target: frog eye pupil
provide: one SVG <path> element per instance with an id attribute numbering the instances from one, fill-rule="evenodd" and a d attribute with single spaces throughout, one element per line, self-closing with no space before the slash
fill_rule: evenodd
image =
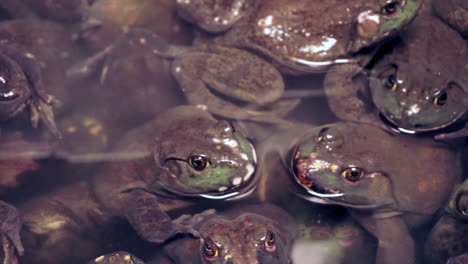
<path id="1" fill-rule="evenodd" d="M 389 90 L 395 91 L 397 87 L 397 79 L 396 74 L 392 74 L 388 77 L 386 85 L 388 89 L 391 89 Z"/>
<path id="2" fill-rule="evenodd" d="M 455 207 L 458 213 L 459 213 L 465 216 L 468 216 L 468 191 L 463 191 L 465 192 L 461 192 L 457 197 L 455 201 Z"/>
<path id="3" fill-rule="evenodd" d="M 363 174 L 363 170 L 359 168 L 353 167 L 352 168 L 348 168 L 343 171 L 342 175 L 348 180 L 352 182 L 356 182 L 356 181 L 360 180 Z"/>
<path id="4" fill-rule="evenodd" d="M 269 231 L 268 232 L 265 242 L 265 245 L 266 249 L 270 251 L 270 252 L 274 251 L 275 247 L 275 234 L 273 232 Z"/>
<path id="5" fill-rule="evenodd" d="M 211 241 L 207 241 L 204 245 L 204 254 L 208 257 L 213 258 L 218 256 L 218 250 L 216 246 Z"/>
<path id="6" fill-rule="evenodd" d="M 447 94 L 448 93 L 444 92 L 442 93 L 435 98 L 433 103 L 438 106 L 443 106 L 447 101 Z"/>
<path id="7" fill-rule="evenodd" d="M 206 157 L 202 156 L 201 156 L 195 155 L 197 156 L 191 156 L 189 160 L 190 165 L 195 169 L 195 170 L 200 171 L 204 170 L 208 165 L 209 162 L 208 161 Z"/>
<path id="8" fill-rule="evenodd" d="M 387 4 L 383 7 L 382 12 L 385 15 L 390 15 L 394 14 L 397 10 L 399 3 L 398 1 L 394 1 Z"/>

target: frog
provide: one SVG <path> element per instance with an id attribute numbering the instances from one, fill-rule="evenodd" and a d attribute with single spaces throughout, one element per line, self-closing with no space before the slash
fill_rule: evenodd
<path id="1" fill-rule="evenodd" d="M 455 259 L 457 255 L 462 255 L 468 251 L 468 242 L 467 237 L 468 231 L 467 227 L 468 215 L 468 179 L 456 187 L 436 224 L 432 229 L 427 238 L 424 247 L 424 253 L 426 262 L 435 264 L 440 263 L 445 263 L 450 257 Z M 457 263 L 454 259 L 452 263 Z M 466 259 L 466 253 L 464 258 Z"/>
<path id="2" fill-rule="evenodd" d="M 85 8 L 83 18 L 74 31 L 75 38 L 89 50 L 93 52 L 97 52 L 105 48 L 115 41 L 124 30 L 131 28 L 144 28 L 163 37 L 172 42 L 180 44 L 189 44 L 192 39 L 192 31 L 189 25 L 176 15 L 175 11 L 176 5 L 175 1 L 169 0 L 144 1 L 136 0 L 93 0 L 89 5 L 83 4 Z M 73 2 L 82 1 L 77 0 Z"/>
<path id="3" fill-rule="evenodd" d="M 132 254 L 125 251 L 120 251 L 111 253 L 103 255 L 102 255 L 87 263 L 90 264 L 142 264 L 146 263 L 144 262 L 140 259 Z"/>
<path id="4" fill-rule="evenodd" d="M 432 3 L 433 9 L 435 14 L 457 31 L 466 39 L 468 38 L 468 5 L 466 1 L 460 0 L 448 0 L 450 1 L 433 0 Z"/>
<path id="5" fill-rule="evenodd" d="M 194 48 L 178 47 L 160 53 L 173 58 L 173 74 L 192 104 L 202 104 L 224 116 L 246 112 L 238 106 L 212 95 L 211 90 L 233 97 L 245 104 L 252 104 L 260 109 L 272 103 L 282 103 L 289 106 L 274 115 L 284 117 L 301 102 L 298 98 L 286 100 L 281 98 L 285 87 L 282 74 L 302 74 L 321 73 L 338 64 L 363 64 L 372 56 L 372 52 L 363 51 L 389 38 L 413 20 L 423 1 L 355 1 L 351 2 L 335 1 L 307 1 L 299 0 L 250 1 L 246 0 L 228 2 L 178 1 L 178 13 L 184 18 L 210 33 L 220 33 L 212 37 L 202 38 L 194 43 Z M 264 122 L 271 122 L 272 118 L 265 113 L 255 115 Z M 276 109 L 280 106 L 272 105 L 268 110 Z"/>
<path id="6" fill-rule="evenodd" d="M 298 192 L 299 196 L 314 203 L 329 205 L 339 205 L 347 208 L 350 215 L 378 240 L 376 263 L 415 263 L 415 242 L 410 231 L 428 223 L 448 198 L 454 185 L 460 178 L 460 163 L 454 146 L 425 137 L 418 137 L 402 134 L 392 134 L 376 126 L 350 122 L 338 122 L 315 128 L 308 132 L 292 151 L 290 161 L 292 180 L 298 184 L 302 192 Z"/>
<path id="7" fill-rule="evenodd" d="M 268 203 L 254 204 L 244 204 L 207 216 L 203 221 L 197 221 L 189 220 L 200 233 L 200 238 L 185 238 L 172 241 L 164 246 L 164 252 L 174 263 L 206 264 L 211 263 L 253 264 L 272 263 L 291 263 L 290 252 L 296 233 L 296 226 L 292 217 L 280 208 Z"/>
<path id="8" fill-rule="evenodd" d="M 357 75 L 353 80 L 349 80 L 348 76 L 338 71 L 327 75 L 324 82 L 325 91 L 330 108 L 339 119 L 372 124 L 396 133 L 421 134 L 432 135 L 435 139 L 442 140 L 453 139 L 465 136 L 468 130 L 466 123 L 468 104 L 468 79 L 465 73 L 468 65 L 464 59 L 468 56 L 467 42 L 447 25 L 431 14 L 430 5 L 424 7 L 421 13 L 400 37 L 391 46 L 384 49 L 372 67 L 364 72 L 358 67 L 354 67 L 354 71 Z M 442 56 L 440 50 L 446 51 Z"/>
<path id="9" fill-rule="evenodd" d="M 41 0 L 37 1 L 31 0 L 22 0 L 28 8 L 35 11 L 35 14 L 43 18 L 53 20 L 58 22 L 70 24 L 79 23 L 83 21 L 88 15 L 89 9 L 91 5 L 96 0 L 70 0 L 66 1 L 48 0 Z"/>
<path id="10" fill-rule="evenodd" d="M 214 119 L 212 115 L 205 111 L 196 107 L 183 105 L 164 112 L 155 119 L 130 131 L 113 147 L 111 152 L 96 156 L 95 162 L 101 163 L 95 174 L 33 199 L 15 204 L 23 214 L 24 224 L 22 235 L 28 250 L 21 259 L 27 263 L 62 263 L 69 259 L 88 259 L 99 254 L 100 245 L 108 245 L 105 239 L 112 236 L 115 232 L 116 223 L 125 223 L 133 228 L 141 239 L 150 243 L 159 244 L 178 236 L 199 236 L 199 232 L 191 227 L 182 223 L 190 217 L 176 217 L 183 210 L 193 209 L 198 213 L 192 216 L 199 219 L 214 213 L 212 207 L 227 200 L 241 199 L 248 196 L 254 189 L 257 181 L 255 175 L 256 159 L 254 146 L 227 121 Z"/>
<path id="11" fill-rule="evenodd" d="M 24 254 L 24 248 L 20 236 L 20 231 L 22 227 L 22 222 L 21 215 L 17 208 L 10 204 L 0 200 L 0 221 L 1 225 L 0 232 L 2 240 L 3 263 L 8 264 L 18 263 L 17 254 L 21 256 Z"/>

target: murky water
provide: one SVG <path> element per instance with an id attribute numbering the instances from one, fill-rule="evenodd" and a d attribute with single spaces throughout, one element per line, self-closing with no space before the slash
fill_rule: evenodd
<path id="1" fill-rule="evenodd" d="M 171 73 L 172 58 L 164 55 L 169 44 L 189 47 L 196 36 L 198 41 L 209 37 L 179 17 L 175 10 L 175 0 L 110 0 L 82 1 L 3 0 L 0 4 L 0 79 L 11 74 L 1 49 L 2 45 L 19 50 L 21 59 L 30 58 L 40 70 L 45 93 L 53 97 L 53 117 L 61 138 L 54 134 L 54 126 L 50 125 L 49 105 L 44 99 L 37 111 L 29 100 L 22 111 L 0 122 L 0 199 L 17 207 L 23 216 L 24 226 L 21 235 L 26 254 L 19 258 L 19 263 L 84 263 L 100 255 L 119 250 L 128 251 L 150 263 L 171 263 L 162 257 L 162 247 L 141 239 L 127 222 L 112 218 L 101 211 L 94 178 L 110 162 L 136 160 L 145 154 L 138 151 L 121 151 L 117 148 L 128 131 L 141 126 L 172 107 L 188 104 L 187 89 L 182 89 Z M 291 138 L 301 136 L 306 129 L 338 121 L 328 106 L 323 87 L 325 72 L 303 75 L 284 74 L 285 91 L 280 99 L 301 99 L 297 107 L 282 116 L 272 116 L 298 125 L 282 127 L 260 122 L 231 118 L 234 112 L 227 118 L 252 141 L 259 157 L 256 174 L 258 185 L 253 194 L 243 199 L 234 201 L 198 200 L 189 206 L 176 206 L 167 212 L 174 219 L 183 214 L 195 214 L 212 207 L 223 213 L 236 205 L 273 202 L 289 212 L 298 226 L 298 235 L 290 253 L 294 264 L 375 263 L 378 244 L 376 239 L 351 216 L 345 208 L 335 205 L 316 204 L 300 198 L 295 192 L 297 186 L 290 175 L 292 171 L 277 152 L 265 152 L 277 145 L 285 148 L 291 145 Z M 410 232 L 415 242 L 416 257 L 422 260 L 425 241 L 438 216 L 434 215 Z M 259 106 L 252 103 L 241 102 L 211 88 L 210 92 L 222 100 L 229 100 L 239 109 L 253 111 L 268 111 L 272 104 Z M 5 100 L 0 99 L 0 108 L 8 104 L 8 88 L 0 82 L 0 91 Z M 212 99 L 206 99 L 208 109 L 228 107 L 226 102 L 216 105 Z M 34 128 L 32 121 L 34 110 L 39 112 L 38 128 Z M 220 79 L 213 78 L 210 83 L 215 86 Z M 182 236 L 177 236 L 170 241 L 175 244 Z M 33 91 L 33 98 L 37 99 L 40 91 Z M 243 84 L 227 80 L 231 86 Z M 180 263 L 199 263 L 191 259 Z M 195 75 L 200 74 L 193 63 Z M 202 91 L 190 91 L 197 96 Z M 239 76 L 248 76 L 248 70 Z M 199 250 L 192 247 L 184 250 Z M 29 85 L 36 84 L 29 79 Z M 149 35 L 150 31 L 158 35 Z"/>

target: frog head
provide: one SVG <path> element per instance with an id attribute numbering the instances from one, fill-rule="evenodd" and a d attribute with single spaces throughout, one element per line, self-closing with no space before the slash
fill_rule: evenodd
<path id="1" fill-rule="evenodd" d="M 357 124 L 346 124 L 338 123 L 317 128 L 305 137 L 303 141 L 296 146 L 292 154 L 292 167 L 294 178 L 312 197 L 303 197 L 313 202 L 342 205 L 348 207 L 366 209 L 376 209 L 391 206 L 395 203 L 390 180 L 385 173 L 379 168 L 380 154 L 374 153 L 366 141 L 368 135 L 359 130 L 363 129 Z"/>
<path id="2" fill-rule="evenodd" d="M 164 172 L 157 184 L 168 192 L 184 196 L 197 196 L 212 199 L 223 199 L 235 196 L 246 190 L 251 190 L 256 166 L 256 153 L 251 143 L 243 136 L 228 122 L 223 120 L 219 121 L 196 119 L 188 126 L 176 126 L 165 133 L 161 138 L 154 152 L 156 162 Z"/>
<path id="3" fill-rule="evenodd" d="M 199 251 L 200 263 L 209 264 L 244 264 L 289 263 L 289 248 L 291 241 L 287 240 L 283 235 L 287 236 L 290 234 L 284 234 L 285 231 L 280 229 L 277 225 L 273 224 L 272 220 L 255 213 L 245 213 L 232 220 L 213 218 L 206 222 L 200 229 L 201 238 Z"/>
<path id="4" fill-rule="evenodd" d="M 435 71 L 426 67 L 433 67 L 430 65 L 427 66 L 421 65 L 412 66 L 402 61 L 398 64 L 389 64 L 377 67 L 372 73 L 370 82 L 370 86 L 373 102 L 383 116 L 394 125 L 403 131 L 413 131 L 417 132 L 430 131 L 443 128 L 448 126 L 455 122 L 465 115 L 468 109 L 468 86 L 462 82 L 450 80 L 440 75 L 441 71 Z M 414 67 L 420 68 L 417 73 Z"/>
<path id="5" fill-rule="evenodd" d="M 14 116 L 25 108 L 32 95 L 27 77 L 25 75 L 18 64 L 13 60 L 7 56 L 0 54 L 0 120 L 6 120 Z"/>

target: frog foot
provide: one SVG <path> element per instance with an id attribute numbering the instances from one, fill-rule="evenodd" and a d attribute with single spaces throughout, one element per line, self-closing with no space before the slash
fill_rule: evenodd
<path id="1" fill-rule="evenodd" d="M 0 229 L 4 254 L 3 264 L 17 264 L 18 262 L 17 257 L 14 251 L 16 251 L 20 256 L 24 254 L 24 249 L 20 239 L 20 232 L 22 225 L 22 221 L 19 214 L 18 210 L 14 207 L 0 200 L 0 218 L 1 222 Z"/>

